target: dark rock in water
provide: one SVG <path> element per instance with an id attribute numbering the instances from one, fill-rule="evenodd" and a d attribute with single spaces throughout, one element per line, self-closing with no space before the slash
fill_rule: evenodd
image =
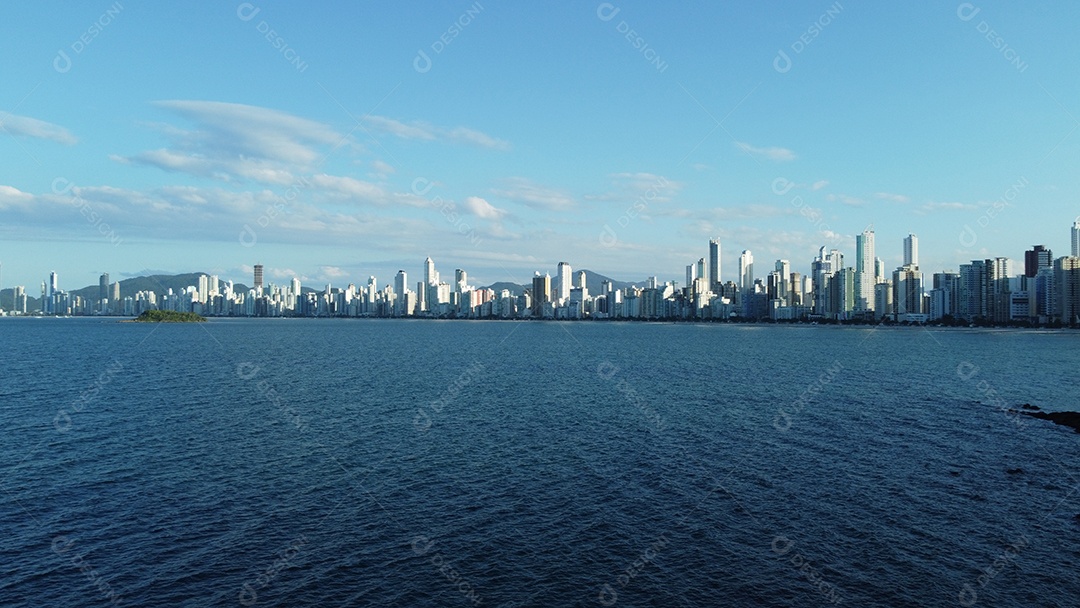
<path id="1" fill-rule="evenodd" d="M 1041 409 L 1037 406 L 1032 405 L 1027 403 L 1026 403 L 1022 405 L 1021 404 L 1021 408 L 1025 410 L 1038 411 Z"/>
<path id="2" fill-rule="evenodd" d="M 1080 433 L 1080 412 L 1058 412 L 1048 413 L 1040 411 L 1036 412 L 1022 411 L 1021 414 L 1041 419 L 1049 420 L 1057 424 L 1073 428 L 1076 432 Z"/>
<path id="3" fill-rule="evenodd" d="M 1010 468 L 1006 470 L 1006 473 L 1010 475 L 1021 474 L 1024 472 L 1021 468 Z"/>

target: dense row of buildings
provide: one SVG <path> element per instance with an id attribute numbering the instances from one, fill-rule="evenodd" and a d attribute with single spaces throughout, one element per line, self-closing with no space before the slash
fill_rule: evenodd
<path id="1" fill-rule="evenodd" d="M 810 275 L 792 272 L 790 261 L 779 258 L 765 275 L 758 278 L 752 253 L 744 250 L 739 258 L 737 280 L 722 281 L 720 241 L 709 241 L 708 255 L 687 266 L 685 283 L 659 283 L 654 276 L 643 283 L 618 288 L 610 281 L 603 281 L 595 293 L 588 288 L 585 272 L 574 273 L 568 263 L 558 263 L 555 277 L 537 272 L 524 291 L 470 286 L 465 270 L 455 269 L 452 281 L 443 281 L 430 257 L 425 260 L 422 279 L 411 285 L 404 269 L 398 272 L 392 284 L 380 286 L 374 276 L 365 285 L 327 286 L 321 291 L 302 288 L 298 278 L 285 285 L 264 285 L 262 265 L 255 265 L 253 288 L 235 291 L 233 282 L 199 274 L 198 283 L 180 291 L 141 291 L 121 298 L 119 283 L 110 283 L 108 273 L 101 276 L 96 300 L 61 292 L 55 272 L 42 287 L 40 315 L 137 315 L 148 309 L 185 311 L 211 316 L 334 316 L 586 319 L 640 319 L 787 320 L 931 322 L 945 321 L 997 324 L 1080 324 L 1080 221 L 1072 227 L 1072 255 L 1054 259 L 1051 250 L 1039 245 L 1026 252 L 1022 273 L 1007 257 L 973 260 L 953 271 L 934 273 L 928 284 L 919 266 L 918 237 L 910 234 L 903 242 L 903 264 L 889 273 L 875 251 L 875 236 L 872 226 L 856 237 L 855 265 L 848 265 L 842 252 L 822 246 L 811 265 Z M 14 313 L 28 314 L 24 287 L 15 287 Z"/>

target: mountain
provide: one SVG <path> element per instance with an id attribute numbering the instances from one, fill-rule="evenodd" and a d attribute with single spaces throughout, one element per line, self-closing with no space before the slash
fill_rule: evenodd
<path id="1" fill-rule="evenodd" d="M 190 286 L 198 286 L 199 277 L 208 273 L 187 273 L 176 275 L 152 275 L 119 280 L 121 299 L 134 295 L 140 291 L 151 291 L 157 294 L 159 299 L 171 289 L 177 294 Z M 643 287 L 645 282 L 633 282 L 617 281 L 589 270 L 584 270 L 586 277 L 586 285 L 590 294 L 595 295 L 601 293 L 602 281 L 610 281 L 617 290 L 629 287 Z M 520 295 L 527 289 L 531 289 L 531 284 L 523 285 L 510 282 L 497 282 L 487 286 L 498 294 L 505 288 L 515 296 Z M 99 293 L 99 285 L 91 285 L 68 292 L 72 296 L 78 296 L 92 301 L 97 300 Z M 8 288 L 0 291 L 0 309 L 7 311 L 13 308 L 14 289 Z M 30 294 L 28 288 L 27 299 L 27 312 L 32 313 L 40 310 L 40 298 Z M 246 293 L 250 287 L 240 283 L 234 283 L 233 288 L 235 293 Z M 304 285 L 301 292 L 320 291 Z M 574 282 L 581 271 L 574 271 Z M 553 288 L 556 277 L 552 277 Z"/>
<path id="2" fill-rule="evenodd" d="M 171 289 L 175 293 L 179 293 L 190 286 L 198 286 L 199 277 L 208 273 L 188 273 L 176 275 L 152 275 L 119 280 L 121 300 L 126 297 L 133 296 L 140 291 L 151 291 L 157 294 L 159 299 Z M 94 301 L 98 300 L 99 292 L 99 285 L 92 285 L 67 292 L 73 297 L 77 296 Z M 7 311 L 13 308 L 14 289 L 9 288 L 0 291 L 0 309 Z M 40 310 L 40 297 L 34 297 L 27 288 L 27 312 L 31 313 Z M 250 287 L 239 283 L 234 283 L 234 292 L 247 292 Z"/>
<path id="3" fill-rule="evenodd" d="M 646 282 L 633 282 L 617 281 L 605 276 L 589 270 L 584 270 L 586 277 L 586 286 L 590 295 L 595 295 L 601 293 L 602 285 L 604 281 L 610 281 L 614 289 L 619 290 L 629 287 L 643 287 Z M 531 282 L 528 286 L 509 282 L 497 282 L 487 286 L 498 294 L 504 289 L 510 290 L 511 293 L 516 296 L 520 295 L 527 289 L 531 289 Z M 573 271 L 573 283 L 577 284 L 579 271 Z M 556 277 L 552 276 L 552 286 L 555 286 Z"/>

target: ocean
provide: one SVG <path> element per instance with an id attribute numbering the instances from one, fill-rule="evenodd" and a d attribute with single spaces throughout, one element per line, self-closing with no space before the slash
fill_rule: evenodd
<path id="1" fill-rule="evenodd" d="M 1080 433 L 1011 411 L 1026 403 L 1047 411 L 1080 410 L 1080 333 L 1052 331 L 648 323 L 302 319 L 215 319 L 203 324 L 131 324 L 109 319 L 0 318 L 0 572 L 0 605 L 7 606 L 739 606 L 1077 606 L 1080 601 Z"/>

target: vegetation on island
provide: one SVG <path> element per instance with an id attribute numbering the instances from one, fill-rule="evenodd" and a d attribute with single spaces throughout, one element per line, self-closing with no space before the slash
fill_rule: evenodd
<path id="1" fill-rule="evenodd" d="M 162 322 L 181 323 L 204 322 L 208 319 L 200 315 L 189 312 L 180 312 L 161 310 L 146 310 L 133 321 L 137 322 Z"/>

